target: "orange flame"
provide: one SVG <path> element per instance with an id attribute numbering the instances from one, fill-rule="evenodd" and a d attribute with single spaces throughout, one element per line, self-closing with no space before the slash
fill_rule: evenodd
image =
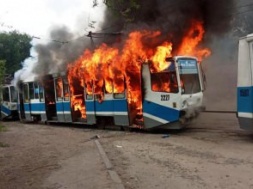
<path id="1" fill-rule="evenodd" d="M 103 44 L 98 47 L 93 52 L 89 50 L 85 50 L 82 56 L 68 67 L 68 77 L 70 86 L 72 106 L 81 111 L 83 117 L 86 117 L 85 112 L 85 103 L 78 101 L 74 94 L 75 88 L 76 88 L 74 80 L 79 80 L 81 86 L 84 87 L 84 91 L 89 95 L 94 94 L 100 97 L 100 102 L 102 103 L 104 95 L 104 91 L 109 94 L 114 93 L 122 93 L 126 90 L 128 104 L 130 113 L 132 115 L 132 124 L 138 116 L 139 119 L 142 115 L 141 65 L 148 61 L 152 63 L 152 73 L 161 71 L 165 69 L 169 66 L 164 58 L 172 56 L 173 44 L 166 41 L 159 46 L 153 49 L 146 47 L 145 46 L 142 40 L 147 38 L 154 39 L 162 34 L 158 31 L 134 31 L 129 34 L 121 50 L 120 49 Z M 210 50 L 205 48 L 200 50 L 198 46 L 203 39 L 204 34 L 203 23 L 199 21 L 193 21 L 192 26 L 186 34 L 177 52 L 178 55 L 184 55 L 197 56 L 201 61 L 201 59 L 210 55 Z M 154 91 L 159 88 L 163 88 L 164 92 L 170 92 L 173 84 L 167 83 L 156 83 L 151 87 Z"/>
<path id="2" fill-rule="evenodd" d="M 196 56 L 200 61 L 204 58 L 210 56 L 211 52 L 208 48 L 199 49 L 198 46 L 203 39 L 204 34 L 205 32 L 203 27 L 203 23 L 201 21 L 193 20 L 192 22 L 192 26 L 183 39 L 180 47 L 178 51 L 178 54 L 180 54 L 192 56 Z"/>
<path id="3" fill-rule="evenodd" d="M 79 67 L 75 66 L 77 67 L 69 67 L 68 78 L 69 85 L 70 89 L 71 99 L 70 97 L 71 106 L 73 111 L 79 111 L 81 114 L 81 118 L 85 119 L 86 117 L 86 110 L 85 106 L 84 99 L 83 91 L 78 91 L 79 94 L 75 94 L 77 93 L 75 90 L 75 82 L 76 80 L 81 81 L 83 81 L 78 78 L 82 75 L 78 75 L 79 73 L 78 71 Z M 83 89 L 83 82 L 80 83 L 79 88 Z"/>

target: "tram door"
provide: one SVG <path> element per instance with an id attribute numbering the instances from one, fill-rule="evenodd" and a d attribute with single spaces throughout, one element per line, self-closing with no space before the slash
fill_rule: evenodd
<path id="1" fill-rule="evenodd" d="M 128 105 L 126 88 L 125 79 L 122 75 L 122 77 L 117 78 L 117 82 L 114 82 L 113 87 L 113 109 L 114 121 L 115 125 L 125 126 L 129 126 L 130 124 L 129 112 Z"/>
<path id="2" fill-rule="evenodd" d="M 144 127 L 149 128 L 169 123 L 170 122 L 177 121 L 179 117 L 178 104 L 179 106 L 179 90 L 176 72 L 174 66 L 167 70 L 161 72 L 151 73 L 149 69 L 149 65 L 145 64 L 142 68 L 143 81 L 145 88 L 145 94 L 143 102 L 143 109 Z"/>
<path id="3" fill-rule="evenodd" d="M 19 92 L 18 95 L 19 102 L 18 105 L 19 116 L 20 120 L 26 119 L 25 118 L 25 113 L 24 104 L 24 100 L 23 93 Z"/>
<path id="4" fill-rule="evenodd" d="M 30 89 L 29 91 L 29 86 L 33 85 L 33 83 L 24 83 L 23 88 L 23 103 L 24 111 L 25 119 L 28 120 L 32 120 L 31 115 L 31 105 L 29 93 Z M 21 115 L 23 114 L 21 111 Z"/>
<path id="5" fill-rule="evenodd" d="M 56 121 L 57 120 L 56 111 L 55 93 L 54 86 L 54 80 L 52 76 L 53 75 L 46 75 L 45 77 L 44 75 L 42 86 L 43 84 L 43 89 L 41 86 L 40 95 L 41 99 L 43 99 L 43 95 L 44 97 L 45 105 L 47 120 L 52 121 L 52 120 Z M 43 94 L 44 91 L 44 95 Z"/>
<path id="6" fill-rule="evenodd" d="M 85 102 L 86 116 L 87 124 L 91 125 L 96 124 L 96 120 L 95 107 L 94 95 L 93 84 L 94 83 L 91 82 L 87 83 L 84 90 L 85 90 Z"/>
<path id="7" fill-rule="evenodd" d="M 87 124 L 96 124 L 97 122 L 97 118 L 100 117 L 104 120 L 108 117 L 114 118 L 113 119 L 114 125 L 127 126 L 129 125 L 128 107 L 125 89 L 124 79 L 122 77 L 122 81 L 118 81 L 117 85 L 122 85 L 121 87 L 116 89 L 116 87 L 114 83 L 113 89 L 106 89 L 106 87 L 102 88 L 104 89 L 93 89 L 96 88 L 91 84 L 87 86 L 86 85 L 85 92 L 86 115 L 87 117 Z M 101 90 L 104 92 L 101 94 Z"/>
<path id="8" fill-rule="evenodd" d="M 71 109 L 69 91 L 69 86 L 67 80 L 67 78 L 63 77 L 58 77 L 54 79 L 55 87 L 56 106 L 57 118 L 58 121 L 63 122 L 72 122 Z"/>

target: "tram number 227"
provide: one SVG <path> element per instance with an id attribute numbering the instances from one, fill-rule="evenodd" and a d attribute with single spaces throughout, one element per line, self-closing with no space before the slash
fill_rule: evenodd
<path id="1" fill-rule="evenodd" d="M 170 99 L 170 95 L 161 95 L 161 101 L 169 101 Z"/>

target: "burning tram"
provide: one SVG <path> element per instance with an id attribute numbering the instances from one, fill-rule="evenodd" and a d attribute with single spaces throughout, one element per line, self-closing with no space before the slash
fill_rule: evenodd
<path id="1" fill-rule="evenodd" d="M 85 72 L 81 77 L 74 73 L 75 77 L 70 77 L 71 71 L 55 74 L 47 75 L 39 79 L 35 79 L 25 80 L 19 83 L 19 115 L 21 120 L 29 121 L 79 123 L 88 125 L 109 124 L 124 127 L 136 127 L 144 129 L 149 129 L 159 127 L 177 129 L 185 127 L 203 108 L 203 94 L 204 86 L 202 68 L 196 57 L 186 56 L 176 56 L 174 57 L 166 58 L 164 70 L 155 71 L 149 62 L 143 63 L 140 67 L 140 74 L 137 78 L 129 72 L 131 81 L 124 75 L 115 75 L 117 80 L 110 80 L 110 86 L 105 78 L 85 81 L 86 77 Z M 135 86 L 129 83 L 138 80 L 139 85 Z"/>
<path id="2" fill-rule="evenodd" d="M 237 87 L 237 115 L 239 122 L 241 128 L 247 130 L 253 130 L 253 34 L 251 34 L 244 37 L 239 40 L 238 66 Z"/>

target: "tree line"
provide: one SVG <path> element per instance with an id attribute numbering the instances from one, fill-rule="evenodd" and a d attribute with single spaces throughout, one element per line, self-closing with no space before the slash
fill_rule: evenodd
<path id="1" fill-rule="evenodd" d="M 16 31 L 11 31 L 13 32 L 1 32 L 0 35 L 0 82 L 3 83 L 4 77 L 4 75 L 14 75 L 14 73 L 22 67 L 21 63 L 27 58 L 30 56 L 30 48 L 32 47 L 31 43 L 32 37 L 27 34 L 23 34 Z"/>

